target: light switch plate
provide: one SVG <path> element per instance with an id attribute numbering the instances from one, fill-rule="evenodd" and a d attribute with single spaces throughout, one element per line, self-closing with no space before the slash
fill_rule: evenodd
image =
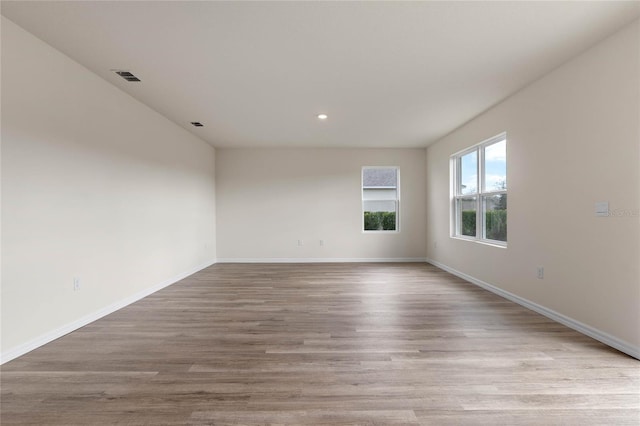
<path id="1" fill-rule="evenodd" d="M 609 215 L 609 205 L 608 201 L 603 201 L 605 202 L 596 202 L 595 205 L 595 215 L 599 217 L 605 217 Z"/>

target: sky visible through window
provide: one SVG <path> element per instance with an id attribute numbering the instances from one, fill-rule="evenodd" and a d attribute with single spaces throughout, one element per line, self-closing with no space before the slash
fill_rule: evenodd
<path id="1" fill-rule="evenodd" d="M 506 141 L 503 140 L 499 142 L 485 147 L 485 190 L 489 191 L 506 189 Z M 461 194 L 471 194 L 477 192 L 478 171 L 477 168 L 477 151 L 473 151 L 461 157 Z"/>
<path id="2" fill-rule="evenodd" d="M 393 168 L 385 167 L 387 168 L 365 168 L 363 171 L 363 186 L 366 187 L 389 187 L 389 188 L 397 186 L 397 169 Z"/>
<path id="3" fill-rule="evenodd" d="M 506 139 L 499 142 L 485 147 L 485 191 L 497 190 L 506 189 Z"/>
<path id="4" fill-rule="evenodd" d="M 461 194 L 472 194 L 477 192 L 477 150 L 473 151 L 461 157 Z"/>

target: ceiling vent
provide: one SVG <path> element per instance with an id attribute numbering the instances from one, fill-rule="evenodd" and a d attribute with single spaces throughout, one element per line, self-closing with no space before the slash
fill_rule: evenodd
<path id="1" fill-rule="evenodd" d="M 126 80 L 130 82 L 135 82 L 142 81 L 130 72 L 128 71 L 115 71 L 116 73 L 117 74 Z"/>
<path id="2" fill-rule="evenodd" d="M 191 122 L 192 125 L 196 127 L 203 127 L 203 124 L 199 122 Z"/>

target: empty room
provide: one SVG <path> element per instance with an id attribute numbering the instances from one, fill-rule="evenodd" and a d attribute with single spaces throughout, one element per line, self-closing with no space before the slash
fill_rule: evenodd
<path id="1" fill-rule="evenodd" d="M 640 1 L 369 1 L 1 1 L 1 311 L 0 424 L 15 425 L 640 425 Z"/>

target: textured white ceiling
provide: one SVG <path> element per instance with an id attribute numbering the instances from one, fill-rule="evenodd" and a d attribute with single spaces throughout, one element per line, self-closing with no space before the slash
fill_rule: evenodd
<path id="1" fill-rule="evenodd" d="M 424 147 L 638 17 L 640 2 L 269 2 L 115 1 L 47 2 L 1 1 L 2 14 L 126 92 L 213 145 L 223 147 L 309 146 L 314 147 Z M 142 80 L 138 83 L 128 83 L 113 73 L 112 69 L 130 70 Z M 329 120 L 319 121 L 315 115 L 326 111 Z M 190 121 L 201 121 L 205 127 L 193 128 Z"/>

